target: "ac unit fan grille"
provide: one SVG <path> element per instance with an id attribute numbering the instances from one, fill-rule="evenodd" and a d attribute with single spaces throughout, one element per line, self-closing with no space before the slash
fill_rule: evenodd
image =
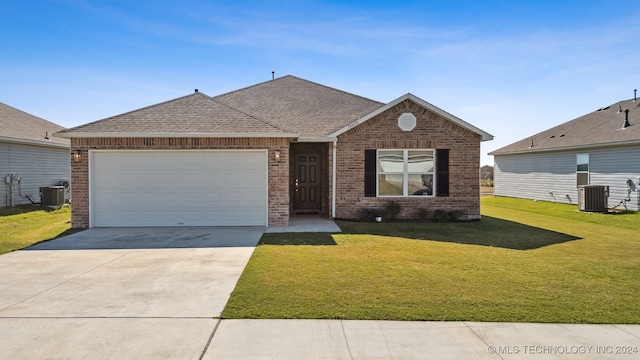
<path id="1" fill-rule="evenodd" d="M 579 193 L 578 200 L 579 211 L 596 212 L 608 212 L 608 205 L 609 187 L 602 185 L 585 185 L 578 188 Z"/>

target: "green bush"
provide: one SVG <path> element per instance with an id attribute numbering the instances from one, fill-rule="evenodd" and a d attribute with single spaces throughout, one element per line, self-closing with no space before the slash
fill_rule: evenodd
<path id="1" fill-rule="evenodd" d="M 427 208 L 419 208 L 418 211 L 418 218 L 421 220 L 425 221 L 430 219 L 431 213 Z"/>
<path id="2" fill-rule="evenodd" d="M 389 218 L 390 220 L 394 220 L 397 218 L 401 211 L 401 206 L 398 202 L 394 200 L 391 200 L 386 203 L 385 208 L 385 213 Z"/>
<path id="3" fill-rule="evenodd" d="M 494 185 L 494 184 L 493 180 L 480 180 L 480 186 L 483 187 L 493 187 Z"/>
<path id="4" fill-rule="evenodd" d="M 453 222 L 455 221 L 462 216 L 464 212 L 461 210 L 450 210 L 436 209 L 433 213 L 432 219 L 436 222 L 441 223 L 449 222 Z"/>
<path id="5" fill-rule="evenodd" d="M 376 216 L 377 217 L 382 216 L 385 211 L 383 209 L 375 208 L 361 208 L 359 212 L 359 219 L 362 221 L 375 221 Z"/>

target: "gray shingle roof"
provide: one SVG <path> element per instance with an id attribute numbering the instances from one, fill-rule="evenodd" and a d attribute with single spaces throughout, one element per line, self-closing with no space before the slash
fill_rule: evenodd
<path id="1" fill-rule="evenodd" d="M 170 135 L 175 136 L 194 136 L 198 135 L 221 136 L 260 136 L 267 134 L 274 136 L 311 138 L 324 137 L 383 106 L 382 103 L 292 76 L 285 76 L 280 78 L 217 96 L 210 97 L 202 93 L 197 93 L 69 129 L 56 134 L 63 137 L 136 136 Z"/>
<path id="2" fill-rule="evenodd" d="M 214 97 L 215 99 L 229 106 L 269 122 L 286 128 L 293 132 L 300 133 L 302 137 L 324 137 L 383 106 L 385 104 L 372 100 L 289 75 L 277 79 Z"/>
<path id="3" fill-rule="evenodd" d="M 65 145 L 69 146 L 70 141 L 67 139 L 63 139 L 52 136 L 54 133 L 66 129 L 63 127 L 7 105 L 0 102 L 0 137 L 20 141 L 35 142 L 45 144 Z M 44 138 L 48 135 L 49 139 Z"/>
<path id="4" fill-rule="evenodd" d="M 625 100 L 577 118 L 494 151 L 489 155 L 499 155 L 578 148 L 596 146 L 603 146 L 633 143 L 640 143 L 640 101 Z M 631 126 L 621 129 L 625 119 L 624 109 L 629 109 L 629 122 Z"/>
<path id="5" fill-rule="evenodd" d="M 221 135 L 234 133 L 239 134 L 266 134 L 277 135 L 286 137 L 290 132 L 283 128 L 269 124 L 261 120 L 233 109 L 200 92 L 199 92 L 172 100 L 76 127 L 59 133 L 58 135 L 65 136 L 75 134 L 85 136 L 107 136 L 111 135 L 126 136 L 147 136 L 172 134 L 178 136 L 187 136 L 199 134 L 216 134 Z"/>

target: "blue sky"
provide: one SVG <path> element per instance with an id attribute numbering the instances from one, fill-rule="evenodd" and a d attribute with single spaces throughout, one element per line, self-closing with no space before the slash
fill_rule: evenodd
<path id="1" fill-rule="evenodd" d="M 196 88 L 211 96 L 271 79 L 271 70 L 278 76 L 290 74 L 386 103 L 409 92 L 494 135 L 496 140 L 482 144 L 482 164 L 494 164 L 488 152 L 620 100 L 633 98 L 633 89 L 640 88 L 640 8 L 636 0 L 442 1 L 181 1 L 93 1 L 85 0 L 37 1 L 3 0 L 0 4 L 0 101 L 68 128 L 191 93 Z"/>

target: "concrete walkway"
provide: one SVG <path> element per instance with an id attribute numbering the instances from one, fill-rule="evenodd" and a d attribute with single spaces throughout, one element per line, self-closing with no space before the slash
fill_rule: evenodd
<path id="1" fill-rule="evenodd" d="M 203 359 L 440 359 L 640 359 L 640 325 L 594 325 L 439 322 L 352 321 L 346 320 L 222 320 Z"/>

